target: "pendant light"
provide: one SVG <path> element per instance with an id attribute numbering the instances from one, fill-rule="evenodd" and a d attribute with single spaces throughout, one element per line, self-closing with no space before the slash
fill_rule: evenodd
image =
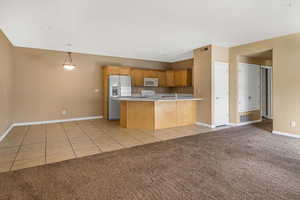
<path id="1" fill-rule="evenodd" d="M 77 66 L 72 63 L 72 59 L 71 52 L 68 52 L 64 62 L 63 66 L 65 70 L 72 70 Z"/>

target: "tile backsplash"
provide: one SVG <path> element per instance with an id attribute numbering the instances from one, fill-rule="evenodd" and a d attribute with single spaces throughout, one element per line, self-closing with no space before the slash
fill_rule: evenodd
<path id="1" fill-rule="evenodd" d="M 132 93 L 136 94 L 137 93 L 141 93 L 142 90 L 152 90 L 156 92 L 154 93 L 172 93 L 172 89 L 171 88 L 161 87 L 132 87 Z"/>
<path id="2" fill-rule="evenodd" d="M 174 88 L 164 87 L 132 87 L 132 93 L 137 94 L 137 93 L 141 93 L 142 90 L 152 90 L 156 92 L 154 93 L 180 93 L 189 94 L 193 94 L 193 88 L 191 87 L 178 87 Z"/>
<path id="3" fill-rule="evenodd" d="M 191 87 L 178 87 L 174 88 L 171 88 L 171 93 L 180 93 L 189 94 L 193 94 L 193 88 Z"/>

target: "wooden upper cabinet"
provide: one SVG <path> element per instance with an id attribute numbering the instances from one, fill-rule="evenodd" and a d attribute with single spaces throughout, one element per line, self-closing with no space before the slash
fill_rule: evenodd
<path id="1" fill-rule="evenodd" d="M 135 86 L 143 86 L 144 84 L 144 71 L 146 70 L 138 69 L 132 69 L 131 72 L 132 85 Z"/>
<path id="2" fill-rule="evenodd" d="M 158 75 L 159 81 L 159 86 L 162 87 L 166 87 L 167 86 L 166 81 L 166 72 L 164 71 L 159 71 L 158 74 L 159 72 L 159 77 Z"/>
<path id="3" fill-rule="evenodd" d="M 159 80 L 159 86 L 162 87 L 187 87 L 192 86 L 192 71 L 188 69 L 168 70 L 167 71 L 161 70 L 153 70 L 147 69 L 133 68 L 122 66 L 106 66 L 104 71 L 106 76 L 113 75 L 130 75 L 132 80 L 132 85 L 135 86 L 144 86 L 144 78 L 158 78 Z"/>
<path id="4" fill-rule="evenodd" d="M 166 73 L 166 86 L 169 87 L 173 87 L 175 86 L 175 82 L 174 77 L 175 79 L 174 75 L 175 71 L 173 70 L 168 70 L 164 73 Z"/>
<path id="5" fill-rule="evenodd" d="M 157 70 L 144 70 L 144 78 L 159 78 L 159 71 Z"/>
<path id="6" fill-rule="evenodd" d="M 107 66 L 106 65 L 105 70 L 108 76 L 109 75 L 130 75 L 130 71 L 131 69 L 130 67 L 120 66 Z"/>
<path id="7" fill-rule="evenodd" d="M 131 73 L 131 68 L 129 67 L 120 67 L 119 72 L 120 75 L 130 75 Z"/>
<path id="8" fill-rule="evenodd" d="M 109 75 L 119 75 L 120 67 L 116 66 L 108 66 L 104 69 L 106 69 L 106 73 Z"/>
<path id="9" fill-rule="evenodd" d="M 186 84 L 187 82 L 187 70 L 176 70 L 174 74 L 175 84 L 175 86 L 182 87 L 188 85 Z"/>
<path id="10" fill-rule="evenodd" d="M 192 86 L 192 77 L 191 70 L 185 69 L 181 69 L 183 70 L 175 70 L 174 74 L 175 84 L 176 87 L 183 87 Z"/>

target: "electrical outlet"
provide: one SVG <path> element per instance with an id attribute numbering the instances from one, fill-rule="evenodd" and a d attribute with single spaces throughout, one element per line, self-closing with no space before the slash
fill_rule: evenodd
<path id="1" fill-rule="evenodd" d="M 296 127 L 296 122 L 295 121 L 291 121 L 290 124 L 291 127 L 294 128 Z"/>
<path id="2" fill-rule="evenodd" d="M 64 108 L 61 112 L 62 115 L 66 115 L 67 114 L 67 110 L 65 109 Z"/>

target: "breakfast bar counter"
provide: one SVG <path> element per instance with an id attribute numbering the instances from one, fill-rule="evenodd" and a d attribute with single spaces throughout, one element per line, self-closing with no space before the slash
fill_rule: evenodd
<path id="1" fill-rule="evenodd" d="M 186 97 L 168 97 L 164 98 L 146 97 L 119 97 L 114 99 L 120 101 L 120 123 L 123 128 L 134 128 L 152 130 L 181 126 L 193 124 L 196 122 L 196 118 L 197 102 L 203 100 L 202 98 Z"/>

